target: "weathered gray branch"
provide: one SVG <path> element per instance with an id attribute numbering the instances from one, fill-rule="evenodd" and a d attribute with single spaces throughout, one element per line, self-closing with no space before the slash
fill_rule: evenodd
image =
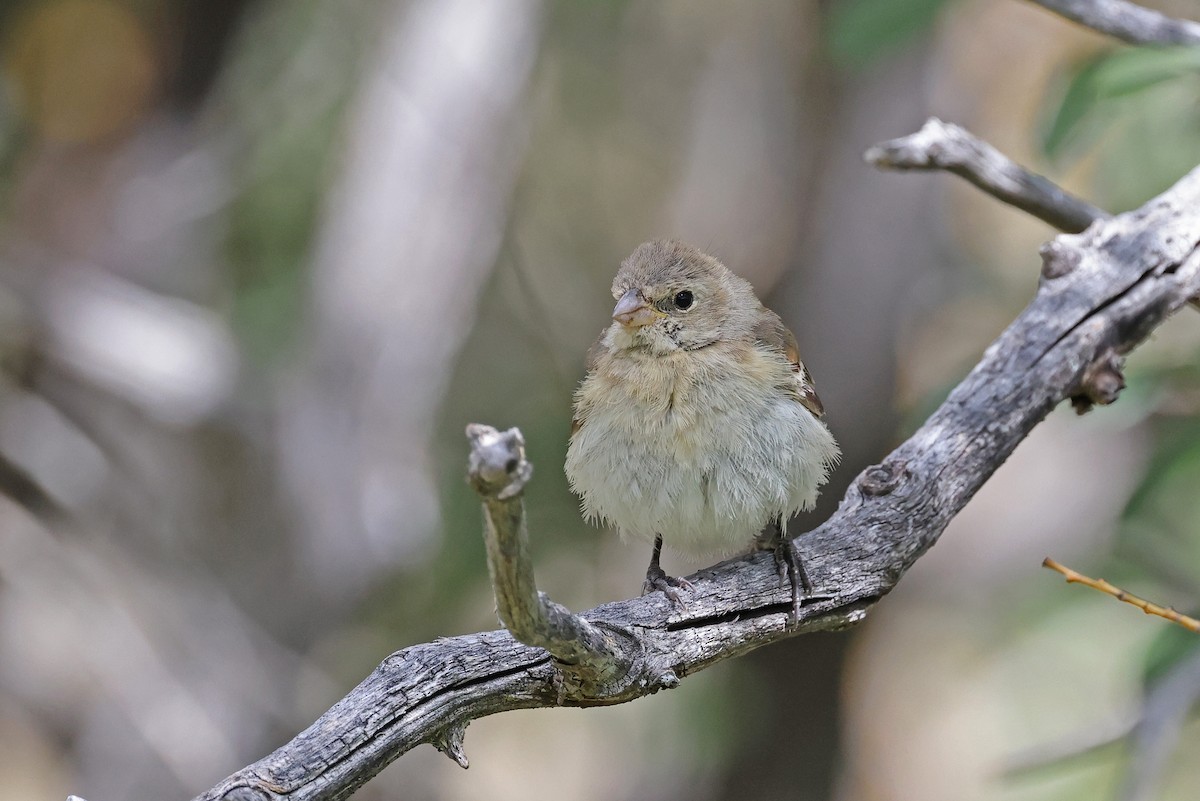
<path id="1" fill-rule="evenodd" d="M 522 489 L 532 475 L 532 467 L 525 458 L 523 435 L 515 428 L 502 433 L 489 426 L 473 424 L 466 428 L 471 447 L 468 466 L 468 479 L 483 501 L 489 572 L 495 592 L 498 614 L 502 623 L 521 643 L 546 649 L 579 683 L 594 685 L 625 672 L 633 660 L 610 635 L 537 591 L 534 579 L 522 498 Z"/>
<path id="2" fill-rule="evenodd" d="M 993 147 L 959 126 L 931 117 L 918 132 L 876 145 L 866 152 L 864 159 L 878 168 L 901 170 L 944 170 L 960 176 L 988 194 L 1027 212 L 1060 230 L 1073 233 L 1082 231 L 1095 220 L 1110 217 L 1108 213 L 1072 195 L 1044 177 L 1029 171 L 1009 159 Z"/>
<path id="3" fill-rule="evenodd" d="M 421 743 L 433 743 L 463 764 L 462 735 L 469 720 L 509 709 L 563 705 L 580 707 L 621 703 L 652 693 L 714 663 L 803 632 L 847 626 L 859 620 L 940 536 L 948 523 L 1029 432 L 1059 403 L 1072 397 L 1111 403 L 1120 384 L 1120 359 L 1200 289 L 1200 167 L 1140 210 L 1096 222 L 1082 234 L 1060 235 L 1044 252 L 1043 280 L 1033 301 L 985 352 L 979 363 L 917 432 L 881 462 L 857 476 L 831 519 L 801 538 L 805 563 L 818 592 L 806 599 L 797 621 L 790 622 L 790 590 L 781 584 L 770 554 L 756 553 L 720 564 L 689 577 L 694 586 L 685 611 L 676 609 L 659 593 L 601 606 L 575 616 L 603 633 L 621 668 L 601 681 L 578 682 L 572 669 L 543 649 L 520 644 L 506 630 L 459 637 L 408 647 L 391 655 L 361 684 L 299 736 L 263 760 L 235 773 L 197 799 L 342 799 L 401 754 Z M 532 577 L 516 579 L 524 605 L 533 589 Z M 507 487 L 511 468 L 489 481 Z"/>
<path id="4" fill-rule="evenodd" d="M 1036 4 L 1077 23 L 1130 44 L 1147 45 L 1179 45 L 1200 44 L 1200 23 L 1188 20 L 1175 19 L 1125 0 L 1031 0 Z"/>

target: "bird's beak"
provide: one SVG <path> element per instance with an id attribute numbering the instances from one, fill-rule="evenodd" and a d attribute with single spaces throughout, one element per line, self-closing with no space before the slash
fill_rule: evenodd
<path id="1" fill-rule="evenodd" d="M 618 301 L 613 311 L 612 317 L 615 321 L 628 328 L 637 328 L 649 325 L 655 321 L 660 314 L 648 304 L 637 289 L 629 289 Z"/>

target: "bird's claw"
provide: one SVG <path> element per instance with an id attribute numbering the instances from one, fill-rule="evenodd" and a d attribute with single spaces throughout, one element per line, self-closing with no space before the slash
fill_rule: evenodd
<path id="1" fill-rule="evenodd" d="M 758 545 L 762 550 L 770 549 L 780 582 L 786 578 L 790 584 L 792 605 L 792 619 L 798 622 L 804 598 L 812 594 L 812 585 L 804 568 L 802 559 L 795 541 L 784 536 L 778 526 L 772 524 L 758 541 Z"/>
<path id="2" fill-rule="evenodd" d="M 794 622 L 799 620 L 803 599 L 812 593 L 812 585 L 804 568 L 802 559 L 794 540 L 781 538 L 773 550 L 773 555 L 781 581 L 785 576 L 789 579 L 792 599 L 792 618 Z"/>
<path id="3" fill-rule="evenodd" d="M 690 592 L 694 590 L 692 583 L 682 578 L 669 576 L 660 568 L 652 566 L 647 571 L 642 593 L 644 595 L 656 591 L 660 591 L 676 606 L 681 609 L 686 609 L 686 605 L 676 590 L 680 589 Z"/>

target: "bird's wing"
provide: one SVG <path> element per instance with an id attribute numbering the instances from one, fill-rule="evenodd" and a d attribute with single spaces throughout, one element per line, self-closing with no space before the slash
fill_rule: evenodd
<path id="1" fill-rule="evenodd" d="M 607 328 L 602 330 L 600 334 L 588 350 L 585 357 L 585 369 L 587 375 L 593 372 L 596 367 L 599 358 L 603 350 L 603 341 Z M 571 437 L 580 429 L 583 424 L 583 420 L 578 416 L 578 410 L 572 420 L 570 434 Z"/>
<path id="2" fill-rule="evenodd" d="M 811 375 L 802 362 L 795 337 L 774 312 L 764 308 L 754 332 L 757 339 L 772 348 L 781 351 L 790 364 L 796 379 L 797 400 L 816 417 L 821 419 L 824 415 L 824 408 L 815 388 Z"/>

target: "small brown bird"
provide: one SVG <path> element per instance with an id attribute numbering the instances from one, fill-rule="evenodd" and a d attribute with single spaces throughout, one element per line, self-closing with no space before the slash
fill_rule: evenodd
<path id="1" fill-rule="evenodd" d="M 675 588 L 690 589 L 689 582 L 668 576 L 660 566 L 662 544 L 697 555 L 726 555 L 751 545 L 772 549 L 791 580 L 795 613 L 810 586 L 795 546 L 783 535 L 787 519 L 797 511 L 813 508 L 819 488 L 840 456 L 835 440 L 822 421 L 823 407 L 799 355 L 795 339 L 776 314 L 762 306 L 750 284 L 710 256 L 679 241 L 655 241 L 640 245 L 622 264 L 613 282 L 613 321 L 587 353 L 587 375 L 576 393 L 572 432 L 565 467 L 570 486 L 581 498 L 585 517 L 614 525 L 622 535 L 655 543 L 643 591 L 660 590 L 680 604 Z"/>

